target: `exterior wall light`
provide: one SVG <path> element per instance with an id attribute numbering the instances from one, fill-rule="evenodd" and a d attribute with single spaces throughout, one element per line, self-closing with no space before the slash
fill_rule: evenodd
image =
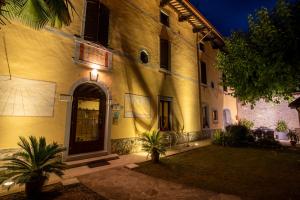
<path id="1" fill-rule="evenodd" d="M 8 189 L 12 187 L 15 183 L 12 181 L 8 181 L 3 183 L 3 187 Z"/>
<path id="2" fill-rule="evenodd" d="M 90 81 L 93 81 L 97 82 L 98 80 L 99 75 L 97 69 L 93 69 L 90 73 Z"/>

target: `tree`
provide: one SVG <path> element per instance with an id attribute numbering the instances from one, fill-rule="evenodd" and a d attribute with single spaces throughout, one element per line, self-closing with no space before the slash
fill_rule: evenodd
<path id="1" fill-rule="evenodd" d="M 48 24 L 53 27 L 61 28 L 63 26 L 67 26 L 71 23 L 72 19 L 71 15 L 73 11 L 75 11 L 74 7 L 71 0 L 0 0 L 0 23 L 5 24 L 5 20 L 9 18 L 17 20 L 26 25 L 35 29 L 39 29 L 43 28 Z"/>
<path id="2" fill-rule="evenodd" d="M 274 9 L 270 10 L 263 8 L 257 11 L 254 15 L 249 15 L 249 29 L 245 32 L 233 32 L 231 36 L 225 40 L 225 49 L 218 54 L 218 67 L 223 73 L 225 77 L 223 81 L 223 85 L 229 87 L 234 88 L 232 95 L 239 98 L 242 102 L 254 104 L 258 99 L 264 99 L 267 101 L 277 101 L 282 98 L 287 99 L 299 88 L 300 78 L 300 28 L 299 24 L 300 20 L 300 0 L 293 3 L 288 3 L 283 0 L 278 0 Z"/>

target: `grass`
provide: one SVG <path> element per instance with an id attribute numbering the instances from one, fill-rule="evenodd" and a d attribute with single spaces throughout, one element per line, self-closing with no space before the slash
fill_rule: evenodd
<path id="1" fill-rule="evenodd" d="M 282 150 L 270 150 L 246 148 L 233 148 L 216 146 L 212 145 L 195 150 L 180 154 L 171 157 L 163 158 L 161 164 L 153 164 L 149 162 L 142 163 L 136 171 L 155 177 L 182 184 L 203 189 L 224 193 L 237 195 L 243 198 L 258 199 L 300 199 L 300 151 Z"/>

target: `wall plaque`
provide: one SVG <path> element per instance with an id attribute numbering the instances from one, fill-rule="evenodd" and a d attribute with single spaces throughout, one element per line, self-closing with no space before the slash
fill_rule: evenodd
<path id="1" fill-rule="evenodd" d="M 0 76 L 0 116 L 33 116 L 48 117 L 53 116 L 54 105 L 55 101 L 55 96 L 56 84 L 51 82 L 32 80 L 14 77 L 10 81 L 8 76 Z"/>

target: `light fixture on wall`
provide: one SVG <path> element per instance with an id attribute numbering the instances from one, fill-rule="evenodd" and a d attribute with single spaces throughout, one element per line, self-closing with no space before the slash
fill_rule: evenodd
<path id="1" fill-rule="evenodd" d="M 97 82 L 98 81 L 99 73 L 98 75 L 98 70 L 97 69 L 93 69 L 90 73 L 90 81 L 94 81 Z"/>

